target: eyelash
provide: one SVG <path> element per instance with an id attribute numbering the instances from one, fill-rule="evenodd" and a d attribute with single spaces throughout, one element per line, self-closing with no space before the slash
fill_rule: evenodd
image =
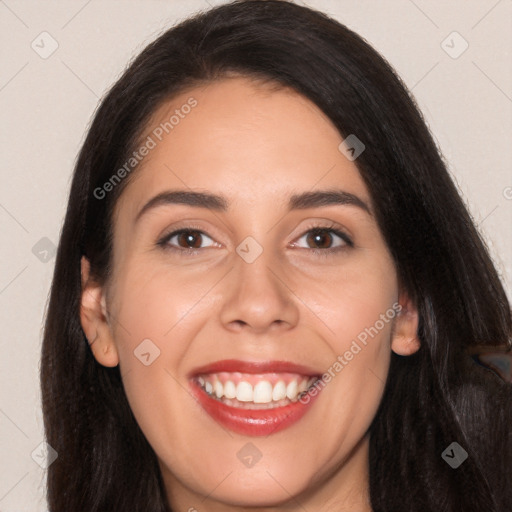
<path id="1" fill-rule="evenodd" d="M 333 233 L 344 241 L 345 245 L 323 249 L 315 248 L 307 248 L 316 255 L 322 257 L 326 257 L 348 249 L 354 246 L 353 242 L 347 234 L 335 228 L 335 224 L 332 223 L 328 225 L 312 224 L 297 238 L 300 239 L 311 232 L 322 232 Z M 157 243 L 157 245 L 167 251 L 175 252 L 181 256 L 195 256 L 203 249 L 181 248 L 174 247 L 168 243 L 170 239 L 177 235 L 185 233 L 199 233 L 212 239 L 208 234 L 201 230 L 199 226 L 190 224 L 186 227 L 173 231 L 163 236 Z"/>

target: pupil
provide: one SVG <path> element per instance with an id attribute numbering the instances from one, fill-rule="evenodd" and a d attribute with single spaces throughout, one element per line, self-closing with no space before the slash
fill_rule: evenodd
<path id="1" fill-rule="evenodd" d="M 192 232 L 181 233 L 180 237 L 184 237 L 182 239 L 185 243 L 185 245 L 192 244 L 193 244 L 193 248 L 197 248 L 200 243 L 198 244 L 194 244 L 194 239 L 196 239 L 196 243 L 199 239 L 199 237 L 197 234 L 193 234 Z"/>
<path id="2" fill-rule="evenodd" d="M 325 241 L 326 234 L 325 231 L 323 231 L 317 230 L 319 231 L 314 231 L 313 230 L 312 235 L 314 239 L 314 243 L 318 245 L 322 245 L 323 244 L 321 242 L 323 237 L 324 241 Z M 330 245 L 328 242 L 327 247 Z M 320 243 L 317 242 L 320 241 Z"/>

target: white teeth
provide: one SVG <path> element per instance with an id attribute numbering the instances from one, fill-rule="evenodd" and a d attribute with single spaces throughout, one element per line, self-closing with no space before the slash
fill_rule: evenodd
<path id="1" fill-rule="evenodd" d="M 224 391 L 222 383 L 218 380 L 216 380 L 214 384 L 214 388 L 217 398 L 221 398 L 223 396 L 224 392 Z"/>
<path id="2" fill-rule="evenodd" d="M 236 388 L 236 397 L 238 401 L 246 402 L 253 401 L 253 390 L 252 385 L 244 381 L 240 381 Z"/>
<path id="3" fill-rule="evenodd" d="M 298 392 L 299 394 L 307 390 L 308 386 L 308 379 L 304 378 L 300 383 L 298 388 Z"/>
<path id="4" fill-rule="evenodd" d="M 286 389 L 286 395 L 288 399 L 292 400 L 292 399 L 296 398 L 297 394 L 297 384 L 296 380 L 292 380 L 288 385 Z"/>
<path id="5" fill-rule="evenodd" d="M 229 399 L 232 399 L 236 397 L 236 389 L 234 383 L 231 381 L 227 381 L 224 385 L 224 396 Z"/>
<path id="6" fill-rule="evenodd" d="M 254 387 L 253 399 L 254 403 L 270 403 L 272 400 L 272 385 L 267 381 L 264 380 L 257 383 Z"/>
<path id="7" fill-rule="evenodd" d="M 296 401 L 313 383 L 316 379 L 313 377 L 296 378 L 290 381 L 287 386 L 284 380 L 279 380 L 274 386 L 267 380 L 261 380 L 256 383 L 254 387 L 247 381 L 240 381 L 236 386 L 230 379 L 223 384 L 217 377 L 213 376 L 208 379 L 199 375 L 198 381 L 207 393 L 219 399 L 231 400 L 236 398 L 239 402 L 251 402 L 255 404 L 269 404 L 279 402 L 287 399 L 291 401 Z"/>
<path id="8" fill-rule="evenodd" d="M 284 399 L 286 396 L 286 386 L 284 382 L 285 381 L 279 380 L 274 387 L 272 395 L 273 400 L 276 401 Z"/>

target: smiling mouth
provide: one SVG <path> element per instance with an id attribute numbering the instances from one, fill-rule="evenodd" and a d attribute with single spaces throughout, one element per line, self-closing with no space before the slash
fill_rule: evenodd
<path id="1" fill-rule="evenodd" d="M 307 376 L 291 373 L 245 374 L 238 372 L 219 372 L 199 375 L 194 378 L 199 387 L 210 397 L 222 403 L 235 408 L 258 410 L 272 409 L 287 406 L 300 400 L 315 384 L 319 380 L 320 376 Z"/>
<path id="2" fill-rule="evenodd" d="M 322 374 L 318 369 L 293 362 L 284 360 L 253 361 L 233 359 L 225 359 L 196 368 L 188 374 L 191 394 L 196 398 L 199 405 L 215 422 L 232 431 L 247 436 L 267 436 L 284 430 L 299 422 L 308 412 L 314 408 L 313 404 L 318 400 L 322 390 L 318 389 L 317 382 L 321 380 Z"/>

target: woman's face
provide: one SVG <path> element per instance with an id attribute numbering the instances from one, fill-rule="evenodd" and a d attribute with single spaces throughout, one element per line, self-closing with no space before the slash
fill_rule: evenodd
<path id="1" fill-rule="evenodd" d="M 151 120 L 133 179 L 116 205 L 114 224 L 114 271 L 111 288 L 101 290 L 92 286 L 87 290 L 108 308 L 109 324 L 97 321 L 93 353 L 101 365 L 119 364 L 128 400 L 141 429 L 157 455 L 170 500 L 177 510 L 230 510 L 229 506 L 274 506 L 288 502 L 289 509 L 320 510 L 336 496 L 354 504 L 353 510 L 368 510 L 359 502 L 368 482 L 368 429 L 380 402 L 388 370 L 391 349 L 405 348 L 404 333 L 413 316 L 396 313 L 408 305 L 399 289 L 394 264 L 375 219 L 369 194 L 353 160 L 338 148 L 343 139 L 328 118 L 307 99 L 288 89 L 274 91 L 243 78 L 230 78 L 186 92 L 159 109 Z M 313 375 L 325 377 L 315 396 L 293 399 Z M 173 191 L 182 193 L 145 207 L 155 196 Z M 192 192 L 218 196 L 219 201 L 201 199 L 193 204 Z M 93 322 L 82 316 L 84 331 L 94 333 Z M 242 366 L 242 362 L 269 363 L 265 366 Z M 199 386 L 198 372 L 212 397 Z M 186 228 L 191 232 L 166 236 Z M 228 360 L 214 368 L 200 368 Z"/>

